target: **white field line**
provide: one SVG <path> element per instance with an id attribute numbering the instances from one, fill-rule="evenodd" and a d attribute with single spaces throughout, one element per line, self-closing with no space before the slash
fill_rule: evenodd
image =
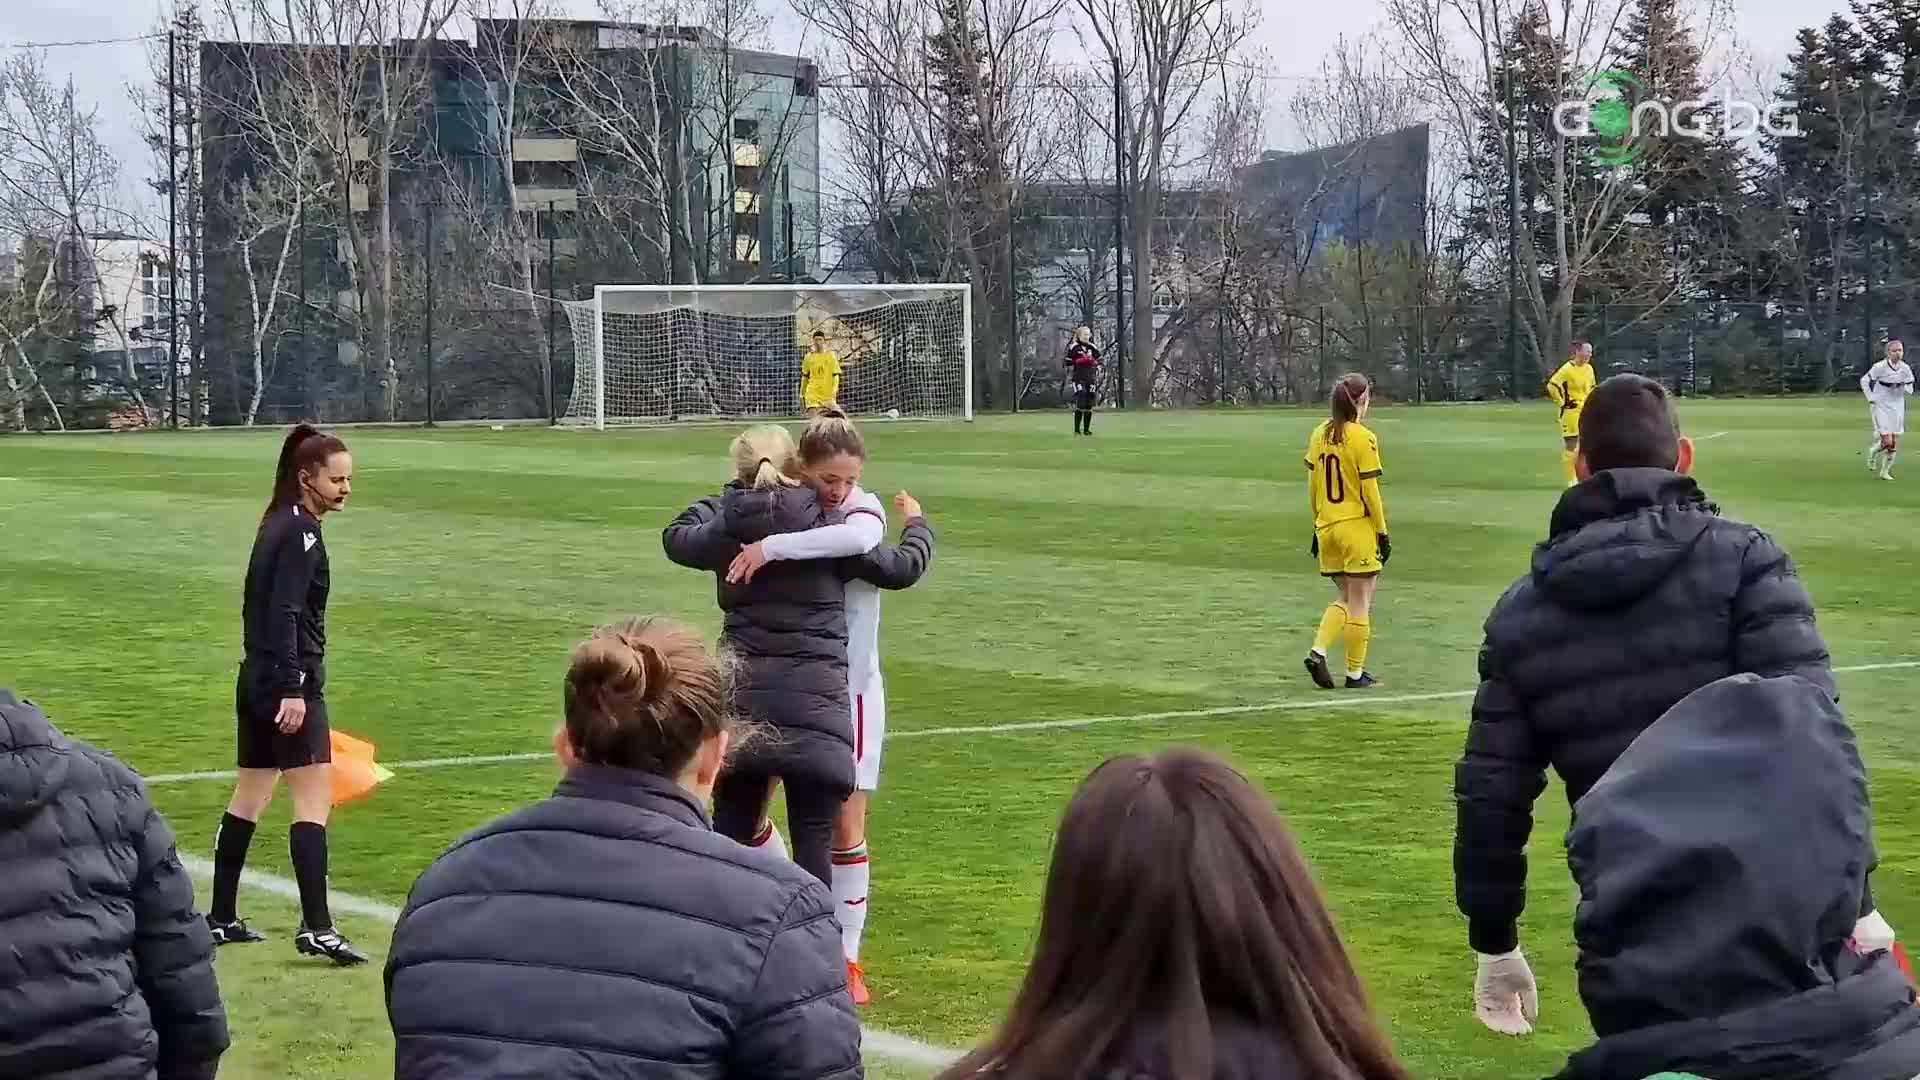
<path id="1" fill-rule="evenodd" d="M 1474 689 L 1387 695 L 1353 694 L 1196 709 L 1039 720 L 997 724 L 908 729 L 888 732 L 890 739 L 1006 734 L 1130 723 L 1147 723 L 1280 712 L 1346 709 L 1471 698 Z M 553 760 L 551 750 L 533 752 L 456 756 L 380 763 L 393 770 L 450 768 Z M 233 769 L 151 775 L 144 778 L 148 786 L 203 781 L 232 781 L 236 775 Z M 1920 669 L 1920 659 L 1843 666 L 1832 669 L 1839 674 Z"/>
<path id="2" fill-rule="evenodd" d="M 936 1068 L 950 1064 L 960 1056 L 961 1051 L 938 1046 L 886 1031 L 862 1027 L 863 1051 L 868 1055 Z M 396 924 L 401 914 L 400 908 L 376 899 L 329 889 L 328 900 L 332 909 L 378 921 L 390 927 Z M 288 878 L 246 869 L 241 880 L 241 885 L 297 903 L 300 894 L 296 882 Z M 213 862 L 203 857 L 181 853 L 178 858 L 191 875 L 205 881 L 211 881 L 214 870 Z"/>
<path id="3" fill-rule="evenodd" d="M 1731 433 L 1728 431 L 1719 431 L 1702 436 L 1694 440 L 1696 442 L 1718 439 Z"/>

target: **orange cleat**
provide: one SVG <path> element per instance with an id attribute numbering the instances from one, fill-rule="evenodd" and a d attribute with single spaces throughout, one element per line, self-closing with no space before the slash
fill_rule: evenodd
<path id="1" fill-rule="evenodd" d="M 852 1001 L 857 1006 L 866 1006 L 870 1001 L 870 995 L 864 979 L 864 971 L 858 963 L 849 960 L 847 964 L 848 983 Z"/>

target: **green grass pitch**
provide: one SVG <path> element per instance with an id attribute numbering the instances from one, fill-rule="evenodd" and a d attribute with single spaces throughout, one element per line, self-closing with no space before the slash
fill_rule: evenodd
<path id="1" fill-rule="evenodd" d="M 1298 665 L 1328 592 L 1310 559 L 1300 456 L 1313 413 L 1100 414 L 1094 439 L 1073 439 L 1065 413 L 932 426 L 873 425 L 868 487 L 919 495 L 941 534 L 935 571 L 916 591 L 888 598 L 883 631 L 893 734 L 889 748 L 872 830 L 875 880 L 867 953 L 872 1027 L 947 1047 L 967 1044 L 995 1022 L 1028 958 L 1052 829 L 1071 786 L 1113 752 L 1192 742 L 1228 753 L 1264 785 L 1297 830 L 1400 1051 L 1421 1077 L 1506 1078 L 1550 1073 L 1588 1034 L 1574 989 L 1562 794 L 1544 797 L 1524 937 L 1542 984 L 1542 1025 L 1529 1040 L 1500 1040 L 1470 1018 L 1471 956 L 1451 898 L 1451 769 L 1461 745 L 1481 619 L 1542 536 L 1559 487 L 1558 438 L 1548 406 L 1387 409 L 1377 414 L 1396 557 L 1381 587 L 1372 665 L 1389 685 L 1366 700 L 1314 691 Z M 387 761 L 538 752 L 549 744 L 567 649 L 593 624 L 620 613 L 668 612 L 715 629 L 711 581 L 665 562 L 657 534 L 671 514 L 724 479 L 726 428 L 613 433 L 459 430 L 347 432 L 359 470 L 353 507 L 327 525 L 335 575 L 329 694 L 337 727 L 373 738 Z M 0 439 L 0 682 L 31 694 L 72 734 L 113 750 L 150 775 L 230 768 L 242 570 L 279 437 L 276 433 Z M 1852 400 L 1682 402 L 1706 489 L 1729 513 L 1769 528 L 1797 557 L 1840 667 L 1920 659 L 1920 459 L 1889 484 L 1865 471 L 1866 409 Z M 337 973 L 295 959 L 287 903 L 250 891 L 242 903 L 276 940 L 220 956 L 236 1042 L 223 1077 L 364 1080 L 392 1074 L 378 966 Z M 404 770 L 370 800 L 343 810 L 333 828 L 334 888 L 397 905 L 422 867 L 465 830 L 551 790 L 553 765 L 529 762 Z M 1882 860 L 1876 891 L 1896 928 L 1920 932 L 1914 811 L 1920 800 L 1920 668 L 1894 666 L 1842 675 L 1843 706 L 1861 731 L 1873 777 Z M 192 780 L 154 787 L 187 852 L 208 855 L 227 784 Z M 254 849 L 253 867 L 286 875 L 283 796 Z M 387 930 L 377 919 L 344 917 L 345 928 L 383 957 Z M 1005 731 L 965 730 L 1091 716 L 1102 724 Z M 875 1061 L 879 1077 L 921 1076 L 912 1066 Z"/>

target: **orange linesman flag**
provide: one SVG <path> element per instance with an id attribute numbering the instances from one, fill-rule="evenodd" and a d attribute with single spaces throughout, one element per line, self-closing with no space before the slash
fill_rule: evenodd
<path id="1" fill-rule="evenodd" d="M 369 795 L 380 783 L 392 778 L 392 772 L 376 763 L 376 747 L 370 742 L 336 730 L 330 733 L 333 764 L 331 771 L 332 805 L 341 806 Z"/>

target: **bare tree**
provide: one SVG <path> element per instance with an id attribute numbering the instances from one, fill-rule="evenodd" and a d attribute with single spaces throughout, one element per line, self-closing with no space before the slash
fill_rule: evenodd
<path id="1" fill-rule="evenodd" d="M 976 336 L 985 337 L 1005 359 L 1005 383 L 983 370 L 982 391 L 992 401 L 996 386 L 1004 386 L 1013 405 L 1020 391 L 1019 315 L 1008 269 L 1012 261 L 1012 219 L 1022 190 L 1040 173 L 1051 150 L 1051 126 L 1043 122 L 1054 101 L 1047 93 L 1049 47 L 1066 0 L 826 0 L 804 7 L 801 14 L 833 43 L 854 75 L 884 89 L 885 99 L 894 105 L 913 173 L 931 181 L 943 218 L 944 245 L 963 268 L 975 292 Z M 952 166 L 961 159 L 968 167 L 957 171 Z"/>
<path id="2" fill-rule="evenodd" d="M 0 336 L 7 346 L 0 356 L 6 390 L 0 422 L 13 429 L 25 428 L 27 404 L 36 394 L 44 403 L 53 426 L 64 430 L 67 421 L 41 370 L 50 334 L 70 349 L 92 350 L 100 300 L 98 296 L 97 233 L 132 224 L 128 215 L 115 204 L 118 166 L 99 136 L 97 107 L 81 107 L 69 82 L 64 88 L 51 82 L 40 54 L 19 51 L 0 66 L 0 236 L 12 241 L 20 260 L 14 280 L 0 281 L 7 298 L 0 308 Z"/>
<path id="3" fill-rule="evenodd" d="M 1517 167 L 1516 228 L 1509 230 L 1500 210 L 1489 214 L 1488 226 L 1516 266 L 1521 339 L 1540 372 L 1564 353 L 1574 335 L 1574 303 L 1584 282 L 1606 271 L 1637 288 L 1632 298 L 1658 306 L 1673 295 L 1669 276 L 1634 272 L 1631 254 L 1638 218 L 1663 169 L 1662 139 L 1637 139 L 1634 168 L 1613 167 L 1591 160 L 1578 140 L 1559 131 L 1550 114 L 1557 103 L 1581 99 L 1588 91 L 1582 72 L 1599 69 L 1616 43 L 1630 0 L 1388 0 L 1389 20 L 1398 37 L 1397 73 L 1417 90 L 1433 118 L 1440 138 L 1460 148 L 1476 187 L 1497 207 L 1506 206 L 1508 180 Z M 1508 83 L 1524 74 L 1531 82 L 1513 87 L 1514 110 L 1506 108 Z M 1517 153 L 1502 153 L 1511 128 Z"/>
<path id="4" fill-rule="evenodd" d="M 1126 187 L 1132 212 L 1132 364 L 1138 401 L 1151 406 L 1157 366 L 1156 337 L 1153 314 L 1155 234 L 1170 174 L 1177 175 L 1176 156 L 1183 129 L 1215 78 L 1229 65 L 1245 66 L 1240 52 L 1258 18 L 1258 4 L 1236 0 L 1074 0 L 1078 13 L 1075 30 L 1088 54 L 1104 59 L 1107 77 L 1120 79 L 1122 91 L 1121 131 L 1112 131 L 1112 108 L 1089 108 L 1088 114 L 1127 149 Z"/>

